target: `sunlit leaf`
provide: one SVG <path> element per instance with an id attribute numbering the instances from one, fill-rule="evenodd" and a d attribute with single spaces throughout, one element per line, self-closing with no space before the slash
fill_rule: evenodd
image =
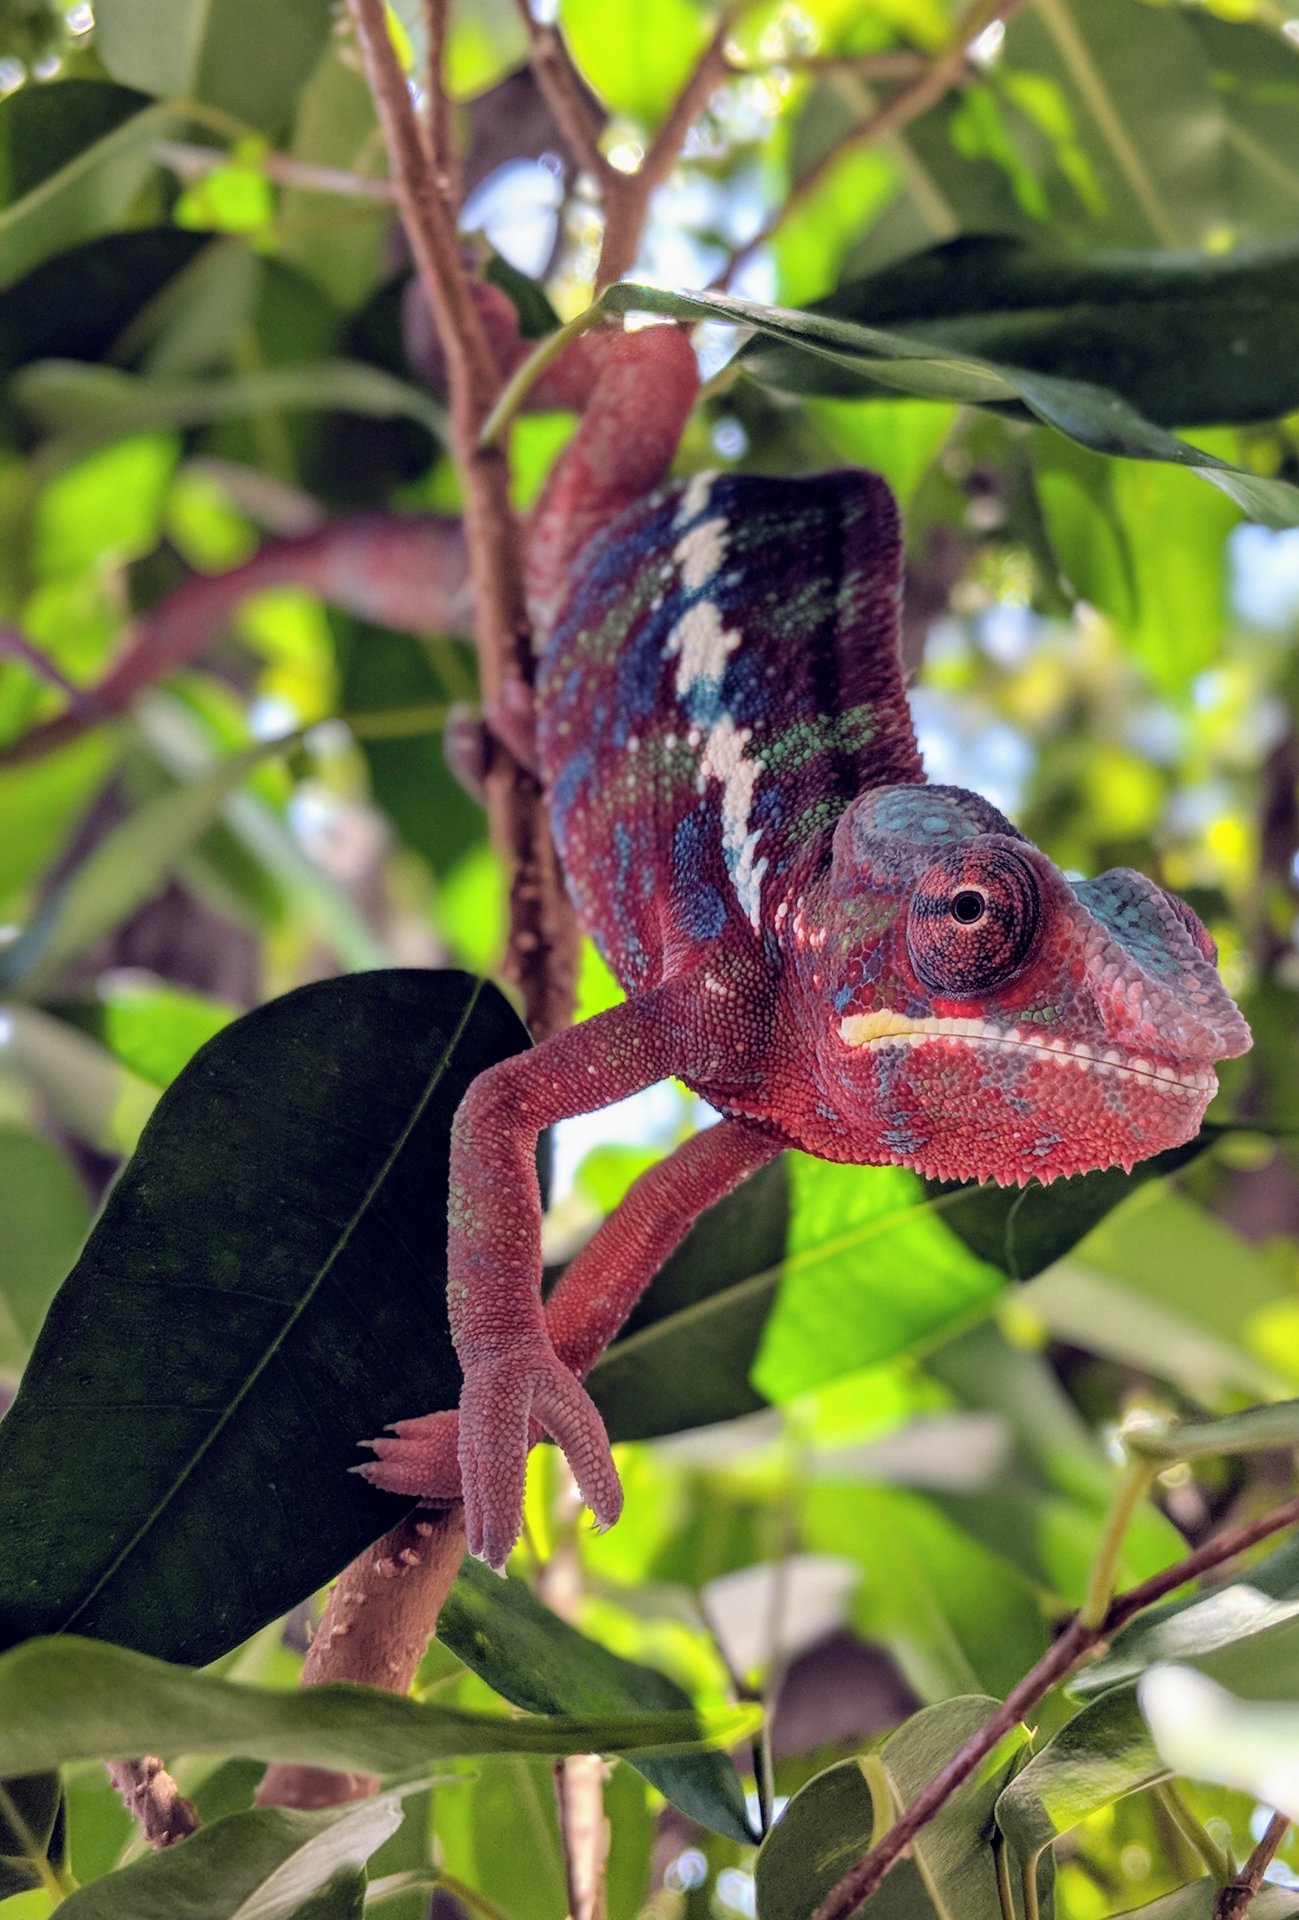
<path id="1" fill-rule="evenodd" d="M 383 1774 L 421 1768 L 432 1760 L 459 1755 L 611 1751 L 739 1738 L 758 1721 L 753 1708 L 723 1709 L 708 1715 L 680 1711 L 572 1716 L 484 1715 L 349 1685 L 324 1685 L 297 1691 L 246 1686 L 72 1634 L 31 1641 L 0 1657 L 0 1774 L 41 1769 L 74 1760 L 154 1752 L 226 1754 Z"/>
<path id="2" fill-rule="evenodd" d="M 237 1813 L 204 1828 L 180 1845 L 137 1859 L 118 1872 L 74 1893 L 63 1905 L 69 1920 L 253 1920 L 343 1920 L 362 1906 L 366 1862 L 400 1825 L 404 1813 L 400 1799 L 387 1796 L 317 1812 L 265 1807 Z"/>
<path id="3" fill-rule="evenodd" d="M 1163 1762 L 1176 1772 L 1251 1793 L 1265 1805 L 1299 1820 L 1299 1707 L 1247 1704 L 1191 1669 L 1161 1665 L 1148 1672 L 1138 1684 L 1138 1696 Z"/>
<path id="4" fill-rule="evenodd" d="M 90 1222 L 90 1209 L 83 1187 L 64 1156 L 37 1135 L 14 1126 L 0 1126 L 0 1375 L 17 1378 L 55 1290 L 76 1255 Z"/>

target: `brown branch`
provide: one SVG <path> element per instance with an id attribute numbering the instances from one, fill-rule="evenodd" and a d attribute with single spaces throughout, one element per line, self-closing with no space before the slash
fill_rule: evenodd
<path id="1" fill-rule="evenodd" d="M 138 1820 L 150 1847 L 160 1850 L 188 1837 L 199 1830 L 202 1823 L 191 1801 L 182 1795 L 159 1757 L 146 1756 L 137 1759 L 106 1763 L 109 1779 L 131 1814 Z"/>
<path id="2" fill-rule="evenodd" d="M 1219 1891 L 1214 1911 L 1214 1920 L 1243 1920 L 1262 1885 L 1266 1870 L 1282 1843 L 1291 1824 L 1288 1816 L 1282 1813 L 1274 1813 L 1263 1835 L 1241 1872 Z"/>
<path id="3" fill-rule="evenodd" d="M 686 138 L 716 88 L 734 73 L 725 49 L 738 8 L 725 9 L 637 170 L 629 174 L 611 168 L 604 190 L 606 221 L 596 279 L 596 292 L 633 271 L 652 195 L 666 180 L 678 158 Z"/>
<path id="4" fill-rule="evenodd" d="M 560 34 L 536 19 L 528 0 L 515 0 L 529 39 L 530 63 L 534 78 L 577 167 L 591 175 L 603 197 L 616 173 L 599 147 L 601 126 L 586 89 Z"/>
<path id="5" fill-rule="evenodd" d="M 1025 1675 L 998 1710 L 972 1735 L 899 1817 L 885 1836 L 839 1881 L 815 1911 L 812 1920 L 846 1920 L 872 1894 L 928 1822 L 1001 1741 L 1040 1700 L 1091 1652 L 1139 1613 L 1203 1573 L 1226 1562 L 1276 1532 L 1299 1523 L 1299 1497 L 1251 1522 L 1226 1531 L 1171 1567 L 1115 1598 L 1099 1626 L 1091 1629 L 1076 1615 L 1044 1657 Z"/>
<path id="6" fill-rule="evenodd" d="M 348 0 L 387 146 L 399 210 L 447 366 L 453 450 L 462 483 L 482 689 L 487 713 L 517 712 L 528 704 L 532 662 L 519 530 L 509 505 L 507 456 L 499 446 L 481 444 L 480 431 L 500 388 L 499 375 L 462 261 L 453 219 L 441 197 L 401 68 L 387 33 L 383 0 Z M 578 950 L 576 926 L 562 883 L 537 780 L 496 740 L 492 741 L 486 784 L 491 832 L 512 873 L 509 941 L 503 970 L 521 987 L 527 1021 L 537 1039 L 560 1028 L 571 1018 Z"/>
<path id="7" fill-rule="evenodd" d="M 344 1570 L 333 1590 L 303 1666 L 302 1685 L 344 1680 L 403 1694 L 409 1691 L 461 1562 L 464 1546 L 463 1507 L 458 1503 L 441 1513 L 411 1515 Z M 368 1797 L 379 1789 L 376 1775 L 343 1773 L 299 1764 L 277 1763 L 268 1769 L 256 1793 L 257 1804 L 317 1808 Z"/>
<path id="8" fill-rule="evenodd" d="M 445 61 L 449 22 L 449 0 L 423 0 L 427 45 L 426 89 L 430 152 L 436 185 L 452 218 L 458 213 L 461 196 L 459 156 L 455 139 L 454 109 L 445 87 Z"/>
<path id="9" fill-rule="evenodd" d="M 915 79 L 897 90 L 862 122 L 829 147 L 792 186 L 782 205 L 764 227 L 735 251 L 713 286 L 721 290 L 729 286 L 739 268 L 771 241 L 790 215 L 805 203 L 833 167 L 848 153 L 896 134 L 936 104 L 966 75 L 968 47 L 994 19 L 1007 20 L 1026 0 L 969 0 L 946 47 L 935 56 Z"/>

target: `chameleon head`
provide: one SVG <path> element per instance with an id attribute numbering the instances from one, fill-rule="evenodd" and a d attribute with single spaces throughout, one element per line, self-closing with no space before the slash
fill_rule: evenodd
<path id="1" fill-rule="evenodd" d="M 833 1157 L 909 1164 L 930 1177 L 1024 1182 L 1135 1161 L 1194 1137 L 1217 1085 L 1214 1064 L 1250 1048 L 1250 1031 L 1217 975 L 1215 944 L 1189 907 L 1135 871 L 1117 868 L 1090 882 L 1073 883 L 986 802 L 960 789 L 905 785 L 866 793 L 842 817 L 835 836 L 829 915 L 813 975 L 831 1007 L 817 1058 L 821 1109 L 835 1112 L 840 1144 Z"/>

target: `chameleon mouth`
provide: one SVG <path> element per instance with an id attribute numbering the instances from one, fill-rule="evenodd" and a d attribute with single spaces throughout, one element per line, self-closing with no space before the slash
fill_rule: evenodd
<path id="1" fill-rule="evenodd" d="M 1217 1090 L 1217 1076 L 1211 1068 L 1181 1069 L 1157 1063 L 1148 1057 L 1127 1055 L 1115 1048 L 1102 1049 L 1080 1041 L 1067 1042 L 1037 1032 L 997 1025 L 981 1019 L 940 1016 L 911 1019 L 883 1009 L 869 1014 L 844 1016 L 839 1027 L 840 1038 L 851 1048 L 915 1047 L 940 1039 L 960 1041 L 981 1049 L 1004 1047 L 1038 1053 L 1062 1063 L 1072 1062 L 1092 1072 L 1118 1075 L 1155 1084 L 1171 1093 L 1201 1098 Z"/>

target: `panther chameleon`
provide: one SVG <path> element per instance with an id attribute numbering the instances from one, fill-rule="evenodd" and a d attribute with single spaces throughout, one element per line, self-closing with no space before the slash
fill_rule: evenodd
<path id="1" fill-rule="evenodd" d="M 695 353 L 681 329 L 661 326 L 579 339 L 551 374 L 549 398 L 578 405 L 584 417 L 546 487 L 527 532 L 528 590 L 541 641 L 535 691 L 535 748 L 568 885 L 581 915 L 626 993 L 626 1002 L 487 1070 L 472 1083 L 453 1122 L 448 1311 L 465 1380 L 459 1410 L 399 1422 L 360 1471 L 374 1483 L 436 1503 L 464 1494 L 468 1549 L 500 1568 L 520 1531 L 527 1449 L 543 1432 L 558 1441 L 600 1526 L 617 1518 L 622 1494 L 602 1422 L 580 1381 L 698 1214 L 787 1146 L 842 1163 L 903 1165 L 931 1177 L 1016 1183 L 1133 1162 L 1193 1137 L 1216 1086 L 1214 1062 L 1247 1050 L 1250 1032 L 1219 979 L 1213 942 L 1186 904 L 1132 870 L 1074 883 L 978 794 L 924 782 L 898 652 L 902 552 L 896 504 L 881 478 L 850 470 L 792 479 L 703 472 L 663 483 L 699 388 Z M 723 1116 L 641 1176 L 542 1304 L 536 1142 L 544 1127 L 625 1097 L 676 1075 Z"/>

